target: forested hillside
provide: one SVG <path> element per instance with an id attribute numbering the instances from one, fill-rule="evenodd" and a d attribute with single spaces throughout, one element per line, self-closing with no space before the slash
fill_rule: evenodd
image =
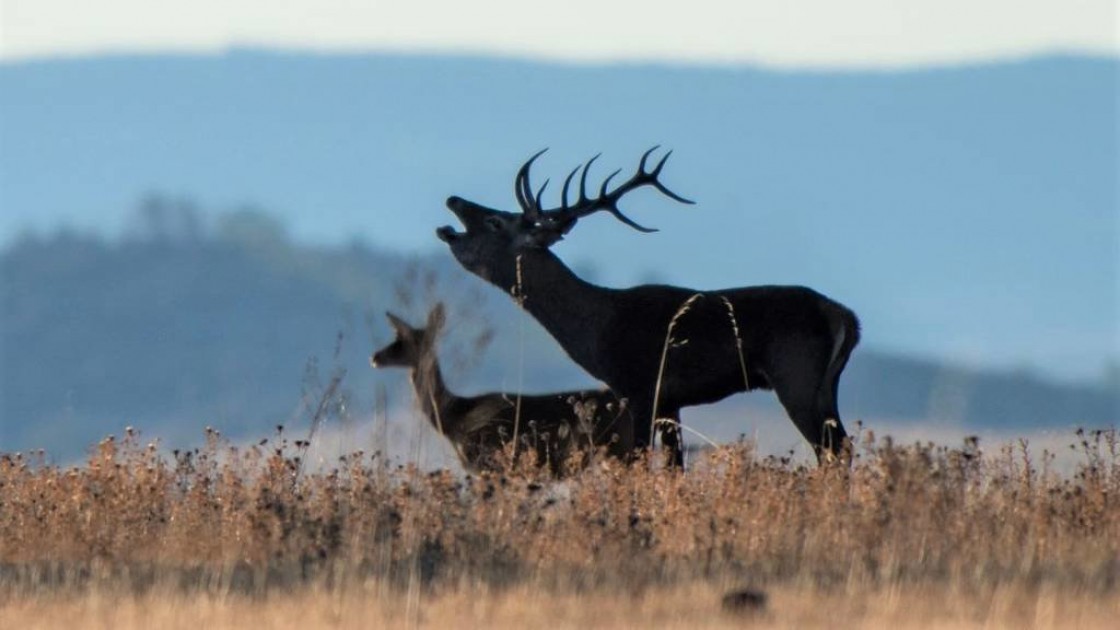
<path id="1" fill-rule="evenodd" d="M 369 418 L 378 382 L 399 392 L 403 372 L 376 373 L 367 365 L 368 352 L 391 337 L 382 315 L 387 308 L 418 321 L 435 299 L 447 300 L 451 309 L 449 337 L 442 346 L 450 382 L 464 392 L 513 388 L 522 381 L 528 391 L 544 391 L 593 384 L 531 319 L 520 315 L 505 296 L 458 269 L 449 256 L 413 258 L 382 252 L 360 243 L 335 248 L 303 246 L 289 240 L 282 225 L 257 210 L 226 213 L 206 227 L 188 207 L 156 201 L 147 201 L 130 235 L 114 240 L 63 231 L 47 236 L 25 236 L 3 251 L 2 408 L 0 451 L 45 447 L 55 458 L 72 458 L 99 438 L 131 424 L 172 444 L 196 441 L 207 424 L 234 436 L 259 437 L 279 422 L 307 426 L 306 404 L 331 377 L 340 376 L 348 415 Z M 860 347 L 842 382 L 842 408 L 847 419 L 921 421 L 979 427 L 1029 428 L 1108 424 L 1117 421 L 1117 387 L 1060 385 L 1026 374 L 980 373 Z M 759 392 L 735 400 L 751 407 L 774 407 L 773 396 Z M 739 414 L 723 435 L 744 431 Z"/>

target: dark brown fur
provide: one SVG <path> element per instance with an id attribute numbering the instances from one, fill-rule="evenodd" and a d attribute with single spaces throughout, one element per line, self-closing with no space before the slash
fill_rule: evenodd
<path id="1" fill-rule="evenodd" d="M 446 386 L 435 351 L 435 343 L 444 318 L 442 305 L 438 305 L 430 312 L 426 328 L 414 328 L 392 313 L 386 314 L 396 333 L 395 341 L 371 355 L 371 363 L 376 367 L 409 367 L 414 390 L 422 412 L 439 432 L 451 441 L 464 467 L 471 471 L 498 470 L 503 466 L 502 454 L 517 433 L 519 448 L 532 448 L 540 465 L 547 465 L 552 474 L 558 477 L 589 462 L 594 448 L 605 447 L 609 454 L 621 457 L 633 450 L 632 422 L 624 405 L 608 390 L 581 390 L 539 395 L 523 395 L 501 392 L 465 397 L 455 395 Z"/>
<path id="2" fill-rule="evenodd" d="M 860 337 L 859 321 L 850 309 L 809 288 L 797 286 L 762 286 L 703 291 L 664 285 L 644 285 L 626 289 L 603 288 L 581 280 L 548 248 L 588 212 L 547 211 L 521 193 L 523 213 L 502 212 L 453 196 L 446 204 L 466 228 L 464 233 L 445 226 L 436 232 L 464 268 L 511 294 L 557 340 L 573 360 L 628 401 L 634 422 L 635 445 L 645 448 L 651 444 L 654 418 L 671 420 L 661 437 L 677 465 L 683 462 L 677 427 L 681 407 L 715 402 L 743 390 L 773 389 L 797 428 L 820 456 L 844 452 L 847 434 L 840 419 L 837 402 L 838 379 Z M 580 203 L 584 208 L 616 208 L 619 196 L 635 186 L 627 183 L 597 199 L 585 200 L 581 182 Z M 645 159 L 633 181 L 665 190 L 656 179 L 664 160 L 651 172 L 644 172 Z M 530 191 L 526 164 L 519 176 L 519 185 Z"/>

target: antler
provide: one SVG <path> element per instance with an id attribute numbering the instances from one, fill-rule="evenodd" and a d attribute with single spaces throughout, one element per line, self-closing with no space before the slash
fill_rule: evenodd
<path id="1" fill-rule="evenodd" d="M 549 149 L 546 147 L 535 154 L 519 169 L 515 181 L 515 194 L 520 207 L 527 218 L 534 222 L 540 221 L 541 215 L 540 197 L 548 183 L 548 179 L 534 198 L 529 178 L 529 171 L 533 162 L 541 155 Z"/>
<path id="2" fill-rule="evenodd" d="M 556 227 L 562 233 L 567 232 L 577 220 L 600 210 L 605 210 L 627 225 L 639 231 L 647 233 L 657 231 L 638 224 L 622 213 L 617 204 L 626 193 L 643 186 L 652 186 L 665 195 L 679 202 L 690 204 L 695 203 L 678 195 L 667 188 L 658 178 L 672 151 L 667 152 L 652 170 L 646 171 L 646 164 L 649 156 L 660 147 L 656 145 L 642 155 L 637 171 L 630 179 L 611 191 L 607 190 L 611 180 L 618 175 L 621 169 L 610 174 L 602 184 L 596 197 L 588 198 L 586 190 L 586 181 L 590 167 L 601 154 L 597 154 L 584 164 L 580 175 L 578 196 L 574 204 L 569 205 L 568 201 L 570 184 L 578 171 L 582 168 L 578 166 L 569 173 L 565 180 L 561 193 L 561 204 L 560 208 L 544 209 L 541 205 L 542 194 L 550 181 L 545 182 L 534 195 L 528 173 L 532 164 L 547 148 L 532 156 L 519 170 L 515 183 L 515 194 L 526 218 L 534 222 Z"/>

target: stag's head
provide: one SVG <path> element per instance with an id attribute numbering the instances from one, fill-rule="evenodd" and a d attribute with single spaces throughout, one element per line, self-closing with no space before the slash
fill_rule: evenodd
<path id="1" fill-rule="evenodd" d="M 694 203 L 670 191 L 658 178 L 671 152 L 667 152 L 653 168 L 647 170 L 647 160 L 658 147 L 654 146 L 643 155 L 636 173 L 628 180 L 611 189 L 610 182 L 620 171 L 616 170 L 603 181 L 596 196 L 589 196 L 587 192 L 587 173 L 599 155 L 568 173 L 561 190 L 559 207 L 544 209 L 542 200 L 548 181 L 535 190 L 530 180 L 530 170 L 533 163 L 544 151 L 538 152 L 521 167 L 516 176 L 514 191 L 521 212 L 508 212 L 490 208 L 455 196 L 448 198 L 447 205 L 466 229 L 461 232 L 448 225 L 437 229 L 437 236 L 449 245 L 453 254 L 466 269 L 488 280 L 503 283 L 503 278 L 512 272 L 517 256 L 527 251 L 546 249 L 564 237 L 581 218 L 603 210 L 627 225 L 642 232 L 657 231 L 639 225 L 621 212 L 617 203 L 625 194 L 640 187 L 650 186 L 676 201 L 689 204 Z M 571 203 L 569 192 L 578 173 L 579 177 L 577 198 Z"/>

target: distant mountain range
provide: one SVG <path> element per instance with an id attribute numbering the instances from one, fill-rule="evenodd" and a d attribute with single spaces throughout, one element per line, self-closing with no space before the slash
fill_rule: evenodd
<path id="1" fill-rule="evenodd" d="M 341 376 L 340 394 L 333 399 L 335 421 L 365 422 L 375 413 L 375 391 L 387 390 L 394 407 L 410 402 L 402 371 L 375 372 L 367 363 L 369 352 L 392 337 L 382 311 L 392 310 L 417 322 L 438 298 L 450 306 L 448 336 L 440 346 L 451 385 L 465 394 L 497 389 L 539 392 L 593 384 L 531 318 L 517 311 L 511 300 L 459 269 L 448 256 L 407 257 L 356 242 L 345 246 L 301 246 L 290 241 L 280 223 L 259 212 L 245 211 L 220 217 L 211 227 L 189 219 L 190 212 L 152 199 L 141 211 L 129 238 L 111 241 L 63 231 L 52 236 L 20 239 L 0 253 L 3 294 L 0 377 L 0 452 L 44 447 L 56 461 L 70 461 L 97 440 L 130 424 L 174 447 L 198 442 L 206 425 L 243 440 L 264 437 L 282 423 L 305 435 L 313 407 L 331 378 Z M 1120 416 L 1120 386 L 1068 386 L 1028 374 L 977 371 L 858 348 L 841 383 L 841 407 L 849 424 L 858 418 L 874 429 L 880 420 L 913 425 L 933 434 L 946 425 L 970 431 L 997 428 L 1013 431 L 1115 424 Z M 753 393 L 720 407 L 725 415 L 714 435 L 724 440 L 742 432 L 788 430 L 771 393 Z M 711 416 L 711 408 L 685 411 L 685 419 Z"/>
<path id="2" fill-rule="evenodd" d="M 1100 381 L 1107 365 L 1120 362 L 1117 111 L 1120 62 L 1110 58 L 1059 57 L 901 72 L 779 72 L 747 67 L 589 66 L 479 58 L 234 51 L 223 55 L 108 57 L 0 63 L 0 242 L 13 243 L 24 229 L 46 234 L 60 226 L 115 239 L 128 229 L 128 213 L 149 190 L 193 197 L 206 207 L 234 208 L 248 201 L 269 208 L 289 227 L 296 242 L 337 245 L 364 240 L 399 257 L 443 253 L 431 230 L 451 220 L 442 202 L 451 193 L 509 209 L 513 172 L 530 153 L 552 146 L 536 167 L 538 183 L 603 150 L 593 178 L 634 166 L 641 151 L 657 142 L 676 150 L 664 173 L 670 186 L 699 202 L 684 208 L 645 192 L 627 200 L 627 213 L 662 232 L 643 236 L 603 216 L 590 219 L 556 247 L 561 257 L 605 283 L 620 286 L 651 279 L 700 288 L 772 283 L 807 284 L 853 307 L 864 321 L 866 350 L 908 353 L 977 368 L 1021 368 L 1070 381 Z"/>

